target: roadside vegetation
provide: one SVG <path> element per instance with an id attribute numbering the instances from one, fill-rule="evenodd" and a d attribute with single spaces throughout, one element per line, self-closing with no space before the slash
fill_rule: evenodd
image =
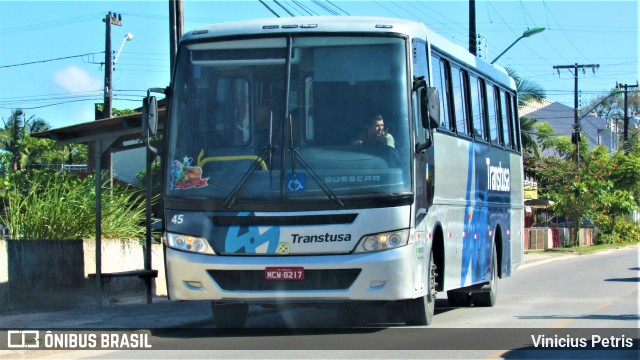
<path id="1" fill-rule="evenodd" d="M 586 254 L 609 250 L 632 247 L 639 247 L 639 241 L 622 241 L 615 243 L 605 243 L 597 244 L 589 246 L 579 246 L 564 248 L 554 248 L 539 250 L 525 250 L 525 253 L 544 253 L 565 254 L 569 253 L 576 254 Z"/>
<path id="2" fill-rule="evenodd" d="M 8 119 L 3 119 L 3 127 L 0 132 L 0 223 L 3 227 L 5 236 L 12 239 L 64 240 L 95 237 L 96 193 L 95 176 L 90 173 L 64 173 L 61 164 L 87 164 L 87 148 L 83 145 L 59 146 L 54 141 L 31 137 L 31 133 L 47 130 L 51 127 L 44 121 L 34 116 L 28 116 L 20 109 L 12 112 Z M 142 240 L 145 235 L 145 200 L 143 191 L 118 182 L 111 183 L 105 173 L 102 194 L 102 237 L 107 238 L 129 239 Z"/>
<path id="3" fill-rule="evenodd" d="M 5 179 L 4 188 L 4 214 L 1 218 L 3 223 L 8 227 L 10 239 L 62 240 L 64 239 L 95 238 L 96 193 L 94 176 L 79 176 L 75 174 L 59 174 L 46 169 L 27 172 L 21 171 L 12 174 Z M 139 190 L 117 183 L 107 189 L 108 183 L 104 183 L 102 197 L 102 215 L 101 229 L 103 238 L 126 239 L 142 239 L 145 235 L 144 221 L 145 217 L 145 209 L 144 194 Z"/>
<path id="4" fill-rule="evenodd" d="M 549 124 L 535 119 L 523 117 L 519 120 L 521 124 L 524 165 L 524 171 L 538 180 L 539 198 L 551 200 L 554 204 L 549 208 L 553 213 L 575 219 L 588 219 L 595 224 L 595 244 L 617 244 L 629 241 L 640 242 L 640 224 L 635 217 L 640 209 L 640 129 L 632 124 L 629 128 L 629 141 L 625 144 L 620 136 L 619 151 L 612 153 L 606 147 L 598 146 L 591 149 L 586 135 L 574 140 L 568 136 L 559 136 Z M 609 94 L 593 99 L 585 108 L 583 113 L 596 113 L 607 122 L 609 127 L 623 128 L 625 109 L 622 93 L 614 89 Z M 514 71 L 508 70 L 516 80 L 519 94 L 519 106 L 529 102 L 537 102 L 544 98 L 544 91 L 533 82 L 520 79 Z M 640 98 L 637 93 L 630 93 L 627 103 L 627 114 L 631 116 L 640 114 Z M 570 244 L 575 248 L 578 244 L 578 230 L 576 226 L 571 233 Z M 577 226 L 582 221 L 573 221 Z"/>

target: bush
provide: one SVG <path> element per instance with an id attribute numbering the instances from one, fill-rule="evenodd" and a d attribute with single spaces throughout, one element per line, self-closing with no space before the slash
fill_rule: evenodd
<path id="1" fill-rule="evenodd" d="M 614 231 L 619 237 L 618 242 L 629 242 L 633 241 L 637 242 L 640 241 L 640 224 L 634 223 L 626 218 L 624 218 L 619 221 L 617 221 L 614 227 Z"/>
<path id="2" fill-rule="evenodd" d="M 597 244 L 613 244 L 620 241 L 618 241 L 618 237 L 616 234 L 608 233 L 610 234 L 602 233 L 598 233 L 596 241 Z"/>
<path id="3" fill-rule="evenodd" d="M 19 172 L 10 176 L 5 183 L 3 222 L 8 226 L 11 239 L 71 239 L 95 237 L 95 181 L 93 176 L 82 178 L 72 174 L 53 174 L 49 172 L 34 172 L 28 176 Z M 106 238 L 140 239 L 144 237 L 145 204 L 144 197 L 140 192 L 116 184 L 111 188 L 104 187 L 102 194 L 102 236 Z"/>

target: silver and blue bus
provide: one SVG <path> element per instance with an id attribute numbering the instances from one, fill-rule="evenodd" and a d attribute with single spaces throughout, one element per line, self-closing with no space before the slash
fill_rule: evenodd
<path id="1" fill-rule="evenodd" d="M 168 294 L 172 300 L 211 301 L 214 319 L 218 327 L 244 327 L 250 304 L 305 302 L 398 302 L 408 325 L 429 325 L 433 320 L 436 294 L 445 292 L 451 306 L 494 306 L 499 278 L 510 276 L 523 259 L 523 171 L 515 83 L 501 67 L 489 64 L 416 22 L 397 19 L 362 17 L 296 17 L 245 21 L 211 25 L 185 34 L 180 41 L 171 86 L 166 89 L 167 107 L 164 128 L 164 243 Z M 353 141 L 366 136 L 375 118 L 389 142 Z M 156 119 L 152 109 L 148 118 Z"/>

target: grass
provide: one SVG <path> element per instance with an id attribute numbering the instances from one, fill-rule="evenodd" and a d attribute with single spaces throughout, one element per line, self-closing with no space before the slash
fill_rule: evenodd
<path id="1" fill-rule="evenodd" d="M 95 236 L 95 183 L 92 177 L 84 179 L 73 176 L 52 174 L 48 176 L 32 176 L 26 186 L 15 185 L 12 190 L 7 192 L 4 198 L 5 213 L 1 220 L 9 227 L 11 239 L 34 239 L 49 240 L 91 238 Z M 102 234 L 104 238 L 136 239 L 144 238 L 145 204 L 141 193 L 119 186 L 109 188 L 105 186 L 102 195 Z"/>

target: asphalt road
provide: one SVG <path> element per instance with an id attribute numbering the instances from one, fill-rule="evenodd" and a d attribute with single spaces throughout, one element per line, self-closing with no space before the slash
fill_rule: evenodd
<path id="1" fill-rule="evenodd" d="M 405 327 L 396 305 L 356 307 L 357 318 L 353 319 L 350 312 L 338 307 L 301 305 L 254 314 L 248 321 L 246 330 L 226 331 L 216 329 L 214 324 L 207 322 L 194 323 L 188 328 L 162 329 L 152 332 L 153 350 L 144 353 L 155 358 L 366 358 L 600 358 L 638 358 L 638 290 L 639 278 L 638 247 L 564 258 L 560 260 L 535 264 L 519 269 L 511 278 L 500 280 L 498 305 L 492 308 L 449 308 L 445 295 L 438 299 L 434 324 L 428 327 Z M 111 352 L 107 354 L 93 354 L 95 358 L 142 357 L 140 352 Z"/>
<path id="2" fill-rule="evenodd" d="M 444 293 L 437 299 L 434 323 L 427 327 L 405 327 L 397 304 L 365 304 L 347 309 L 339 306 L 295 305 L 284 308 L 253 308 L 245 330 L 230 331 L 217 329 L 211 318 L 207 304 L 179 304 L 179 310 L 168 304 L 145 308 L 145 317 L 131 315 L 131 323 L 158 321 L 166 316 L 195 319 L 171 328 L 159 327 L 141 331 L 147 334 L 152 349 L 127 351 L 109 350 L 48 350 L 0 352 L 0 359 L 28 358 L 51 359 L 87 358 L 106 359 L 188 358 L 245 359 L 352 359 L 417 359 L 573 358 L 578 359 L 593 358 L 608 359 L 625 358 L 638 359 L 639 328 L 638 293 L 639 275 L 638 247 L 578 256 L 544 257 L 543 261 L 530 261 L 510 278 L 500 280 L 498 303 L 494 308 L 451 308 Z M 40 328 L 39 323 L 25 314 L 8 319 L 12 327 L 29 323 L 31 328 Z M 51 312 L 45 320 L 49 327 L 62 320 L 71 328 L 73 319 Z M 103 311 L 114 317 L 102 319 L 107 322 L 117 319 L 120 324 L 129 324 L 114 315 L 119 312 L 115 309 Z M 83 320 L 95 318 L 83 312 L 96 311 L 87 309 L 79 313 L 78 324 L 88 325 Z M 160 309 L 173 308 L 171 315 L 157 312 L 147 314 L 149 309 Z M 139 307 L 127 307 L 127 312 Z"/>

